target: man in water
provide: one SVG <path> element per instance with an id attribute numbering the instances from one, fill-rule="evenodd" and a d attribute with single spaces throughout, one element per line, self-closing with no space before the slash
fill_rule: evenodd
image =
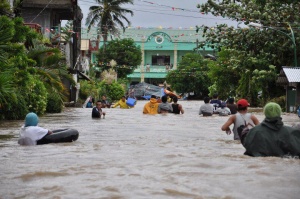
<path id="1" fill-rule="evenodd" d="M 249 132 L 244 135 L 241 135 L 242 143 L 246 150 L 245 155 L 254 156 L 277 156 L 281 157 L 285 155 L 300 156 L 300 130 L 292 127 L 286 126 L 283 124 L 281 116 L 281 107 L 276 103 L 271 102 L 266 104 L 264 108 L 264 112 L 265 118 L 262 123 L 252 128 Z M 243 136 L 245 138 L 243 141 Z"/>
<path id="2" fill-rule="evenodd" d="M 143 109 L 143 113 L 146 114 L 158 114 L 158 109 L 159 103 L 158 103 L 155 95 L 151 95 L 150 101 L 145 104 Z"/>
<path id="3" fill-rule="evenodd" d="M 240 138 L 238 134 L 238 128 L 241 126 L 254 126 L 259 124 L 259 123 L 258 119 L 253 115 L 254 114 L 248 113 L 248 108 L 249 104 L 247 100 L 245 99 L 240 99 L 237 103 L 238 111 L 239 112 L 234 115 L 231 115 L 225 124 L 221 127 L 222 131 L 226 131 L 227 135 L 231 134 L 230 125 L 234 124 L 233 130 L 234 136 L 234 140 L 240 140 Z"/>
<path id="4" fill-rule="evenodd" d="M 127 97 L 123 96 L 122 97 L 117 103 L 112 106 L 112 108 L 114 108 L 118 106 L 120 106 L 121 109 L 128 109 L 133 107 L 128 106 L 126 102 L 126 98 Z"/>
<path id="5" fill-rule="evenodd" d="M 158 109 L 158 113 L 172 113 L 173 111 L 173 109 L 170 103 L 167 102 L 168 98 L 167 95 L 163 95 L 165 96 L 162 96 L 161 101 L 162 99 L 162 103 L 159 104 Z"/>
<path id="6" fill-rule="evenodd" d="M 101 118 L 102 114 L 103 116 L 103 120 L 105 117 L 106 113 L 102 111 L 101 106 L 102 108 L 102 104 L 101 100 L 98 100 L 96 103 L 96 108 L 95 106 L 92 110 L 92 118 Z"/>
<path id="7" fill-rule="evenodd" d="M 213 108 L 214 108 L 212 104 L 208 103 L 210 102 L 210 98 L 209 97 L 205 97 L 204 99 L 204 103 L 206 103 L 200 106 L 199 115 L 203 114 L 203 116 L 212 116 L 213 114 Z"/>

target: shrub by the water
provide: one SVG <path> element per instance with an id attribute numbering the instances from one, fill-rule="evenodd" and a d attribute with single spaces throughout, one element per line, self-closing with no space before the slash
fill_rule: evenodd
<path id="1" fill-rule="evenodd" d="M 63 108 L 63 103 L 59 95 L 59 94 L 56 93 L 52 93 L 48 95 L 46 111 L 48 113 L 58 113 L 62 112 Z"/>

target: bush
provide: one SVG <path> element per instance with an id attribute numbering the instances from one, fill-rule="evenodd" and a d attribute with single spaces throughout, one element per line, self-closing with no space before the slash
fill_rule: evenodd
<path id="1" fill-rule="evenodd" d="M 94 82 L 86 81 L 80 81 L 80 87 L 79 98 L 83 100 L 81 101 L 85 101 L 86 100 L 88 96 L 98 97 L 101 89 L 99 85 L 95 84 Z"/>
<path id="2" fill-rule="evenodd" d="M 278 104 L 279 104 L 282 109 L 282 111 L 284 111 L 285 113 L 286 109 L 286 97 L 284 96 L 279 96 L 281 97 L 274 98 L 268 101 L 270 102 L 274 102 Z"/>
<path id="3" fill-rule="evenodd" d="M 28 110 L 37 114 L 38 115 L 44 114 L 46 110 L 47 102 L 47 98 L 48 94 L 46 89 L 43 83 L 35 77 L 31 77 L 29 81 L 28 81 L 26 86 L 29 90 L 28 92 L 24 91 L 26 98 L 25 96 L 26 103 L 27 101 Z"/>
<path id="4" fill-rule="evenodd" d="M 20 93 L 17 97 L 17 100 L 8 100 L 6 105 L 2 107 L 1 114 L 1 119 L 13 120 L 17 120 L 24 119 L 26 115 L 29 111 L 27 105 L 27 104 L 24 98 Z M 14 99 L 13 97 L 12 99 Z"/>
<path id="5" fill-rule="evenodd" d="M 59 95 L 60 94 L 54 93 L 50 94 L 49 94 L 47 99 L 47 103 L 46 112 L 49 113 L 58 113 L 62 112 L 63 106 L 62 100 L 61 99 Z"/>
<path id="6" fill-rule="evenodd" d="M 104 81 L 103 80 L 100 84 L 101 90 L 100 94 L 102 95 L 104 94 L 108 96 L 112 101 L 118 100 L 124 95 L 125 91 L 125 90 L 122 85 L 114 81 L 110 84 Z"/>

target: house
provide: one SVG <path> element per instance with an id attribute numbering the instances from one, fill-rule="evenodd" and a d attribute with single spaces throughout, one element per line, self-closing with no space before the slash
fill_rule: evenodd
<path id="1" fill-rule="evenodd" d="M 125 38 L 130 38 L 134 40 L 136 45 L 141 47 L 142 55 L 142 59 L 141 63 L 133 73 L 127 76 L 130 80 L 131 84 L 135 84 L 140 82 L 144 82 L 159 85 L 163 84 L 166 76 L 169 70 L 176 69 L 178 64 L 186 53 L 197 53 L 201 54 L 205 57 L 214 58 L 215 53 L 213 49 L 206 47 L 203 49 L 195 50 L 199 42 L 205 42 L 201 30 L 197 33 L 195 28 L 180 28 L 176 29 L 170 28 L 166 29 L 160 28 L 143 28 L 141 27 L 133 28 L 128 27 L 123 34 L 121 29 L 117 35 L 108 35 L 108 41 L 118 38 L 122 39 Z M 97 33 L 96 29 L 92 29 L 88 33 L 86 29 L 82 29 L 82 38 L 88 41 L 85 43 L 90 46 L 85 49 L 89 49 L 85 53 L 89 58 L 91 63 L 97 64 L 96 56 L 95 55 L 98 49 L 98 44 L 101 48 L 103 41 L 97 44 Z"/>
<path id="2" fill-rule="evenodd" d="M 66 64 L 68 65 L 70 73 L 72 73 L 74 79 L 76 83 L 79 77 L 81 77 L 80 72 L 81 71 L 80 66 L 81 66 L 79 56 L 80 58 L 81 22 L 83 15 L 79 6 L 78 5 L 78 0 L 51 0 L 53 1 L 45 0 L 23 0 L 22 5 L 22 12 L 21 16 L 24 20 L 25 24 L 29 24 L 29 26 L 33 26 L 33 24 L 37 24 L 41 29 L 41 33 L 51 41 L 52 45 L 58 47 L 65 56 L 66 58 Z M 60 33 L 61 31 L 61 20 L 73 20 L 73 29 L 72 42 L 62 42 Z M 65 81 L 65 86 L 70 89 L 70 101 L 77 101 L 78 90 L 80 86 L 77 84 L 77 88 L 72 86 L 69 81 Z"/>
<path id="3" fill-rule="evenodd" d="M 297 108 L 300 104 L 300 67 L 291 67 L 283 66 L 277 79 L 277 84 L 281 85 L 282 87 L 283 85 L 286 90 L 286 111 L 289 112 L 295 112 Z"/>

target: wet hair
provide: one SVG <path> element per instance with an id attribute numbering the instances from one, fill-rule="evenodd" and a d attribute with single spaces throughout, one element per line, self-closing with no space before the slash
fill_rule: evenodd
<path id="1" fill-rule="evenodd" d="M 247 110 L 248 107 L 246 105 L 246 107 L 238 105 L 237 108 L 238 111 Z"/>
<path id="2" fill-rule="evenodd" d="M 96 104 L 96 106 L 98 102 L 99 103 L 102 105 L 102 104 L 101 100 L 97 100 Z"/>
<path id="3" fill-rule="evenodd" d="M 175 96 L 172 98 L 175 103 L 178 101 L 178 98 Z"/>
<path id="4" fill-rule="evenodd" d="M 230 104 L 234 104 L 234 98 L 228 98 L 227 103 Z"/>
<path id="5" fill-rule="evenodd" d="M 204 100 L 205 103 L 209 103 L 210 99 L 209 97 L 205 97 Z"/>
<path id="6" fill-rule="evenodd" d="M 167 95 L 164 95 L 164 97 L 163 95 L 161 99 L 163 103 L 166 103 L 167 101 Z"/>

